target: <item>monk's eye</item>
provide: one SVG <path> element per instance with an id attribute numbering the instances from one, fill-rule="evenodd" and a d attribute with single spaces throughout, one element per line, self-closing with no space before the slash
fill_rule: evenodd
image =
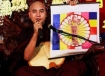
<path id="1" fill-rule="evenodd" d="M 45 10 L 40 10 L 41 13 L 45 12 Z"/>
<path id="2" fill-rule="evenodd" d="M 33 14 L 34 13 L 38 12 L 36 10 L 32 10 Z"/>

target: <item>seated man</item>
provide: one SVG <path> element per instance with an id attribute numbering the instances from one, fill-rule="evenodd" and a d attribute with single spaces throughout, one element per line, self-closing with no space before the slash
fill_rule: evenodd
<path id="1" fill-rule="evenodd" d="M 45 64 L 48 64 L 48 68 L 47 68 L 44 66 L 39 64 L 39 66 L 36 65 L 32 66 L 29 64 L 28 64 L 33 58 L 33 56 L 36 57 L 38 53 L 42 52 L 43 51 L 42 46 L 43 48 L 45 44 L 46 45 L 45 49 L 49 50 L 48 51 L 50 50 L 46 48 L 49 48 L 50 35 L 50 31 L 46 23 L 47 15 L 47 11 L 46 7 L 44 3 L 40 1 L 36 1 L 34 2 L 30 5 L 28 14 L 30 19 L 30 28 L 26 29 L 25 34 L 27 34 L 24 39 L 25 39 L 23 43 L 22 43 L 16 48 L 15 53 L 13 52 L 8 60 L 9 61 L 14 61 L 11 63 L 7 63 L 10 64 L 9 68 L 9 72 L 12 72 L 13 74 L 13 76 L 79 76 L 83 75 L 86 70 L 86 67 L 84 62 L 82 61 L 77 61 L 73 60 L 69 61 L 66 61 L 66 58 L 62 58 L 62 63 L 60 65 L 55 63 L 56 62 L 52 61 Z M 40 39 L 38 30 L 41 29 L 42 29 L 43 34 L 43 38 L 41 39 Z M 45 57 L 44 54 L 42 58 L 44 57 L 48 58 L 46 54 L 45 53 Z M 39 52 L 37 51 L 38 49 L 39 51 Z M 41 60 L 40 63 L 42 63 Z M 24 36 L 23 33 L 22 35 Z M 36 55 L 35 53 L 36 51 Z"/>

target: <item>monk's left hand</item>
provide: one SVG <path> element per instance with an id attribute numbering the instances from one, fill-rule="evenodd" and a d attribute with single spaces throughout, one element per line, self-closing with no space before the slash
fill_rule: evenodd
<path id="1" fill-rule="evenodd" d="M 78 1 L 79 0 L 69 0 L 66 2 L 72 6 L 77 5 Z"/>
<path id="2" fill-rule="evenodd" d="M 49 68 L 56 68 L 56 69 L 60 67 L 62 65 L 57 65 L 56 63 L 52 62 L 49 63 Z"/>

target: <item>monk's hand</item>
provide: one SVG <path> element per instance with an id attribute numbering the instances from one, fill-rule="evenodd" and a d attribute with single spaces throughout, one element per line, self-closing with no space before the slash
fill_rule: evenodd
<path id="1" fill-rule="evenodd" d="M 38 29 L 41 28 L 42 30 L 42 22 L 41 22 L 37 20 L 34 24 L 33 26 L 34 28 L 34 32 L 37 33 L 38 33 Z"/>
<path id="2" fill-rule="evenodd" d="M 57 63 L 51 62 L 49 64 L 50 69 L 51 68 L 59 68 L 61 66 L 56 64 Z"/>
<path id="3" fill-rule="evenodd" d="M 78 1 L 79 0 L 69 0 L 66 2 L 72 6 L 77 5 Z"/>

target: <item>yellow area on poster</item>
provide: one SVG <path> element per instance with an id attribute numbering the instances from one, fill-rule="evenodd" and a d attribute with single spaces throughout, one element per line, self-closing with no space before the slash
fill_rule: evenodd
<path id="1" fill-rule="evenodd" d="M 60 50 L 64 50 L 67 49 L 67 45 L 65 44 L 60 40 Z M 65 18 L 67 17 L 67 14 L 65 13 L 61 14 L 60 15 L 60 24 L 64 19 Z"/>
<path id="2" fill-rule="evenodd" d="M 97 27 L 97 20 L 89 20 L 90 27 Z"/>

